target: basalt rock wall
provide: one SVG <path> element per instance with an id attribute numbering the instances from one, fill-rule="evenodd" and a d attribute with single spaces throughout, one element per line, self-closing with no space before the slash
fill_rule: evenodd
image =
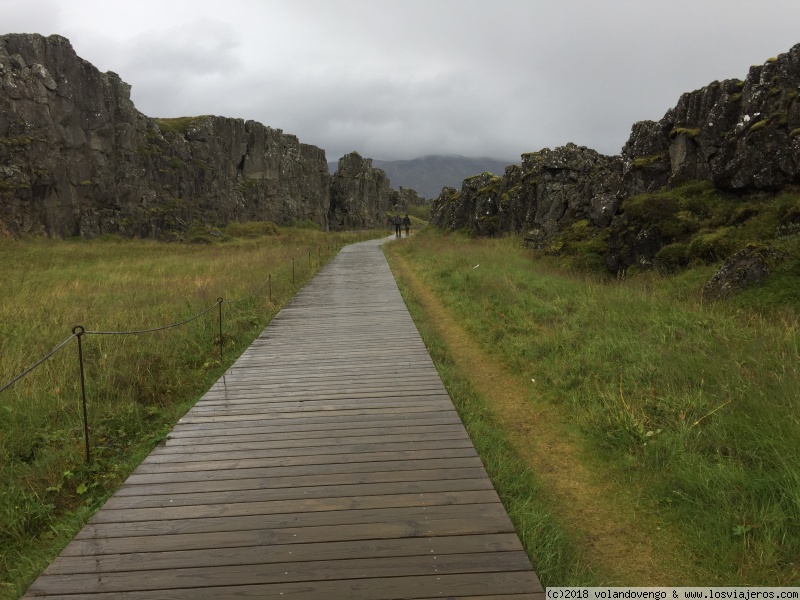
<path id="1" fill-rule="evenodd" d="M 222 226 L 231 221 L 270 220 L 280 224 L 309 219 L 328 229 L 330 181 L 324 150 L 299 142 L 296 137 L 253 121 L 210 116 L 175 119 L 152 119 L 137 111 L 130 99 L 130 87 L 112 72 L 103 73 L 76 55 L 68 40 L 59 36 L 44 37 L 36 34 L 12 34 L 0 36 L 0 220 L 11 235 L 27 234 L 92 237 L 105 233 L 144 237 L 178 236 L 194 222 Z"/>
<path id="2" fill-rule="evenodd" d="M 619 156 L 607 156 L 573 144 L 523 155 L 522 166 L 508 166 L 502 176 L 486 173 L 465 179 L 461 191 L 446 187 L 432 205 L 431 220 L 441 228 L 470 230 L 480 235 L 524 233 L 529 244 L 542 248 L 576 222 L 584 220 L 599 230 L 609 228 L 625 209 L 626 198 L 695 180 L 708 180 L 718 189 L 733 193 L 775 191 L 800 182 L 800 43 L 786 53 L 751 68 L 746 79 L 717 82 L 685 95 L 660 121 L 637 122 Z M 654 242 L 641 251 L 647 254 L 657 252 L 661 246 Z M 611 247 L 627 244 L 624 240 L 611 240 Z M 614 269 L 626 267 L 615 259 Z"/>
<path id="3" fill-rule="evenodd" d="M 332 176 L 330 190 L 330 208 L 328 218 L 331 229 L 356 229 L 378 227 L 385 225 L 386 214 L 392 203 L 392 194 L 389 186 L 390 182 L 384 171 L 372 166 L 372 159 L 362 157 L 355 151 L 339 159 L 337 171 Z"/>
<path id="4" fill-rule="evenodd" d="M 744 80 L 716 81 L 701 89 L 683 95 L 676 106 L 657 122 L 650 121 L 636 124 L 622 152 L 630 185 L 629 193 L 652 189 L 661 185 L 675 185 L 691 180 L 711 180 L 718 189 L 744 192 L 780 189 L 786 185 L 800 182 L 800 127 L 800 43 L 789 51 L 758 66 L 753 66 Z"/>
<path id="5" fill-rule="evenodd" d="M 582 219 L 590 219 L 598 226 L 607 226 L 619 205 L 619 197 L 622 187 L 622 158 L 605 156 L 585 147 L 568 144 L 567 146 L 523 155 L 521 166 L 514 165 L 507 167 L 503 176 L 486 173 L 465 179 L 460 192 L 446 187 L 434 202 L 432 209 L 432 220 L 437 226 L 455 229 L 471 229 L 481 235 L 495 235 L 510 232 L 528 232 L 532 238 L 543 240 L 557 233 L 566 226 Z"/>

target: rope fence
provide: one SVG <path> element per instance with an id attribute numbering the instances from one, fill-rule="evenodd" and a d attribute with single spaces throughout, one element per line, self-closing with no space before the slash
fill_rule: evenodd
<path id="1" fill-rule="evenodd" d="M 86 464 L 91 462 L 86 386 L 83 352 L 83 337 L 89 335 L 114 336 L 123 336 L 153 333 L 168 330 L 182 326 L 197 320 L 211 312 L 216 308 L 218 312 L 218 347 L 220 362 L 223 358 L 223 313 L 222 308 L 224 304 L 236 304 L 257 298 L 267 287 L 268 300 L 272 304 L 272 273 L 261 283 L 248 295 L 240 298 L 229 300 L 218 297 L 215 303 L 193 316 L 177 322 L 166 325 L 125 331 L 111 331 L 89 330 L 78 324 L 72 328 L 71 335 L 60 343 L 48 353 L 9 381 L 0 387 L 0 393 L 9 389 L 55 355 L 73 340 L 77 340 L 83 419 Z M 295 258 L 291 258 L 291 282 L 293 286 L 296 282 Z M 322 268 L 321 244 L 318 248 L 318 268 Z M 309 269 L 313 269 L 311 249 L 308 253 Z"/>

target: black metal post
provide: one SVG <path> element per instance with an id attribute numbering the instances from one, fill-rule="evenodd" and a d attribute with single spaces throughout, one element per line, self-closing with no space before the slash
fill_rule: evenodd
<path id="1" fill-rule="evenodd" d="M 311 250 L 308 251 L 309 269 L 311 269 L 312 265 L 312 255 Z"/>
<path id="2" fill-rule="evenodd" d="M 270 305 L 272 302 L 272 291 L 271 278 L 271 274 L 268 275 L 268 281 L 269 297 Z"/>
<path id="3" fill-rule="evenodd" d="M 218 305 L 219 325 L 219 348 L 220 360 L 222 363 L 223 355 L 223 349 L 222 326 L 222 312 L 223 298 L 218 297 L 217 301 Z"/>
<path id="4" fill-rule="evenodd" d="M 292 258 L 292 282 L 294 285 L 295 281 L 295 260 L 296 259 Z"/>
<path id="5" fill-rule="evenodd" d="M 81 385 L 84 433 L 86 464 L 90 464 L 90 450 L 89 441 L 88 418 L 86 394 L 85 377 L 83 356 L 82 347 L 82 337 L 86 330 L 79 325 L 72 328 L 72 333 L 77 336 Z"/>
<path id="6" fill-rule="evenodd" d="M 321 266 L 321 245 L 318 245 L 318 266 Z"/>

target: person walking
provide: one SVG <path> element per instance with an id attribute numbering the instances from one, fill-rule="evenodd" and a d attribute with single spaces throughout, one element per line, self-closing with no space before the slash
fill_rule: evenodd
<path id="1" fill-rule="evenodd" d="M 411 222 L 408 214 L 407 213 L 403 219 L 403 223 L 406 233 L 406 237 L 408 237 L 410 232 Z"/>
<path id="2" fill-rule="evenodd" d="M 402 223 L 401 218 L 399 214 L 398 214 L 394 217 L 395 233 L 397 238 L 401 238 L 401 225 Z"/>

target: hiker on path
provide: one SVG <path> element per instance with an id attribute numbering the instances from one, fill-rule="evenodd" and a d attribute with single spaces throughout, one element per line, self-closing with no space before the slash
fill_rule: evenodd
<path id="1" fill-rule="evenodd" d="M 402 222 L 399 214 L 394 217 L 395 233 L 397 238 L 401 238 L 401 226 Z"/>
<path id="2" fill-rule="evenodd" d="M 409 235 L 411 223 L 411 222 L 409 217 L 407 213 L 403 219 L 403 224 L 405 228 L 407 238 Z"/>

